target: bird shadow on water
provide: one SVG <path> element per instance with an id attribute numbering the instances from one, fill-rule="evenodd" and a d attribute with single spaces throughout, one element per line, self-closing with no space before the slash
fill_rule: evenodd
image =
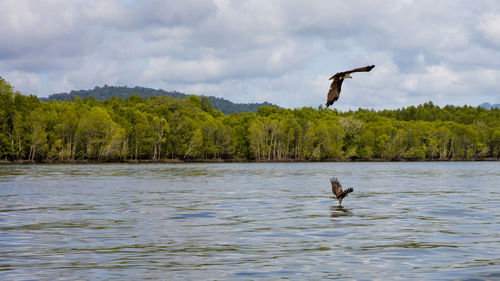
<path id="1" fill-rule="evenodd" d="M 334 205 L 330 207 L 331 218 L 334 219 L 339 218 L 345 216 L 352 216 L 353 214 L 350 210 L 340 205 Z"/>

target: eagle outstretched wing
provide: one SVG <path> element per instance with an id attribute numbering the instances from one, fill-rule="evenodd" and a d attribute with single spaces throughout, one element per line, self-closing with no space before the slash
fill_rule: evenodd
<path id="1" fill-rule="evenodd" d="M 335 78 L 333 77 L 339 76 L 343 76 L 346 74 L 348 74 L 356 72 L 369 72 L 376 66 L 374 65 L 370 65 L 372 66 L 367 66 L 353 69 L 348 71 L 340 72 L 337 73 L 328 79 L 329 80 L 331 80 Z"/>
<path id="2" fill-rule="evenodd" d="M 331 105 L 336 101 L 338 100 L 340 93 L 342 83 L 344 79 L 339 79 L 338 77 L 334 77 L 332 82 L 330 86 L 329 93 L 328 91 L 326 106 L 327 108 Z"/>
<path id="3" fill-rule="evenodd" d="M 332 192 L 335 196 L 336 197 L 340 194 L 342 193 L 342 187 L 340 183 L 337 178 L 332 177 L 330 180 L 332 187 Z"/>
<path id="4" fill-rule="evenodd" d="M 330 86 L 330 88 L 327 96 L 327 100 L 326 107 L 328 107 L 338 100 L 341 90 L 342 83 L 345 79 L 346 78 L 351 78 L 350 73 L 359 72 L 369 72 L 376 66 L 372 65 L 370 66 L 362 67 L 353 69 L 348 71 L 340 72 L 336 73 L 336 74 L 329 78 L 329 80 L 333 80 Z"/>
<path id="5" fill-rule="evenodd" d="M 354 191 L 354 189 L 352 188 L 348 188 L 342 192 L 338 195 L 337 194 L 337 199 L 341 199 L 345 198 L 348 194 Z"/>

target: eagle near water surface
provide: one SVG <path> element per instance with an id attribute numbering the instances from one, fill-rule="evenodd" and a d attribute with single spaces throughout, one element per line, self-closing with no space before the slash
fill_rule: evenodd
<path id="1" fill-rule="evenodd" d="M 337 178 L 331 178 L 330 180 L 332 187 L 332 191 L 335 196 L 335 200 L 336 198 L 339 202 L 339 205 L 341 205 L 342 200 L 346 197 L 347 197 L 349 193 L 353 192 L 354 190 L 352 187 L 345 190 L 342 190 L 342 186 L 338 180 Z"/>
<path id="2" fill-rule="evenodd" d="M 336 74 L 329 78 L 329 80 L 333 80 L 330 86 L 330 89 L 328 93 L 326 105 L 327 108 L 331 105 L 336 101 L 338 100 L 341 91 L 341 87 L 343 82 L 346 78 L 352 78 L 351 73 L 358 72 L 369 72 L 376 66 L 372 65 L 370 66 L 362 67 L 353 69 L 348 71 L 340 72 L 336 73 Z"/>

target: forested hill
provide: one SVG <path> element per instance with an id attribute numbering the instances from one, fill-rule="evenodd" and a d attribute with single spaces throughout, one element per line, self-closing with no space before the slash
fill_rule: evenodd
<path id="1" fill-rule="evenodd" d="M 491 104 L 486 102 L 480 105 L 480 106 L 489 110 L 490 109 L 495 108 L 499 108 L 500 110 L 500 104 Z"/>
<path id="2" fill-rule="evenodd" d="M 143 98 L 149 98 L 152 96 L 168 96 L 176 98 L 184 98 L 189 95 L 175 91 L 167 91 L 160 89 L 159 90 L 141 87 L 132 87 L 121 86 L 119 87 L 106 85 L 102 87 L 98 87 L 98 86 L 91 90 L 74 90 L 69 93 L 63 93 L 53 94 L 46 98 L 40 98 L 44 101 L 52 100 L 57 101 L 65 101 L 63 100 L 73 101 L 74 95 L 82 99 L 93 96 L 96 100 L 103 101 L 115 97 L 125 99 L 130 96 L 138 94 Z M 261 103 L 248 103 L 244 104 L 234 103 L 225 99 L 212 96 L 206 96 L 215 109 L 227 114 L 238 112 L 256 112 L 257 109 L 262 106 L 273 106 L 273 104 L 267 102 Z"/>

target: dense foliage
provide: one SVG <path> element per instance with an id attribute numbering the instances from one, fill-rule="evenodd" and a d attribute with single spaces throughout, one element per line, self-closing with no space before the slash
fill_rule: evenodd
<path id="1" fill-rule="evenodd" d="M 189 95 L 174 91 L 166 91 L 161 89 L 157 90 L 149 88 L 139 87 L 134 87 L 134 88 L 123 86 L 122 87 L 110 86 L 105 85 L 104 87 L 96 87 L 90 90 L 82 90 L 72 91 L 68 93 L 51 94 L 48 98 L 41 99 L 44 101 L 48 101 L 52 100 L 57 101 L 73 101 L 75 97 L 82 99 L 93 97 L 98 100 L 102 101 L 113 98 L 121 98 L 125 99 L 133 95 L 138 95 L 144 98 L 149 98 L 155 96 L 168 96 L 176 98 L 185 98 Z M 262 106 L 274 106 L 268 102 L 260 103 L 244 103 L 246 104 L 234 103 L 225 99 L 212 96 L 206 96 L 214 108 L 221 111 L 222 113 L 229 114 L 239 112 L 256 112 L 257 109 Z"/>
<path id="2" fill-rule="evenodd" d="M 35 96 L 27 96 L 15 93 L 10 85 L 0 78 L 0 158 L 4 160 L 55 161 L 106 161 L 179 159 L 184 160 L 207 160 L 226 159 L 246 161 L 287 160 L 350 160 L 354 159 L 413 160 L 483 159 L 488 158 L 498 159 L 500 152 L 500 109 L 487 110 L 483 108 L 445 106 L 441 108 L 430 103 L 396 110 L 377 111 L 361 109 L 347 112 L 320 108 L 281 109 L 276 107 L 261 107 L 254 113 L 236 113 L 228 115 L 214 109 L 208 99 L 191 96 L 181 99 L 163 96 L 144 99 L 138 95 L 99 101 L 92 97 L 70 101 L 56 101 L 42 102 Z"/>

